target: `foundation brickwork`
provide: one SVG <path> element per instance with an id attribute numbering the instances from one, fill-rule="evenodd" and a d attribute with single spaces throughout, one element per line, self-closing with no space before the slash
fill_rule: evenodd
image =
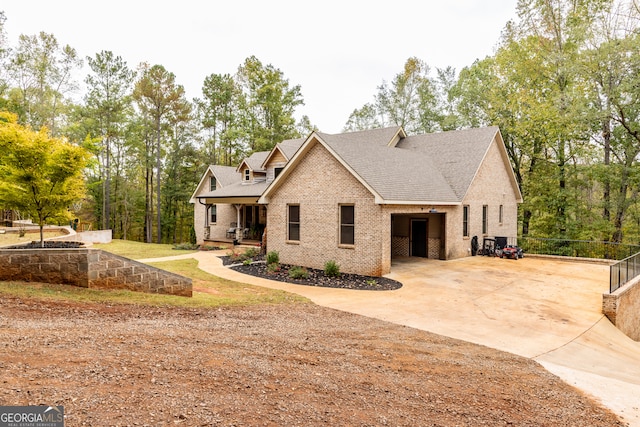
<path id="1" fill-rule="evenodd" d="M 636 341 L 640 341 L 640 277 L 635 279 L 621 287 L 612 294 L 603 294 L 603 314 L 620 330 L 632 339 Z"/>
<path id="2" fill-rule="evenodd" d="M 165 294 L 192 297 L 192 283 L 191 279 L 149 266 L 145 264 L 96 249 L 12 249 L 10 250 L 0 250 L 0 281 L 20 281 L 65 284 L 87 288 L 124 289 L 141 292 Z"/>

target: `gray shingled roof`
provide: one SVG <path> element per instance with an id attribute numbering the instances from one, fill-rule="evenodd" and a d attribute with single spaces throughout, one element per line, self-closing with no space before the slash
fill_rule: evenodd
<path id="1" fill-rule="evenodd" d="M 430 157 L 431 161 L 436 165 L 459 199 L 461 201 L 470 186 L 491 143 L 499 131 L 497 126 L 480 128 L 427 134 L 407 137 L 399 142 L 398 148 L 406 149 Z"/>
<path id="2" fill-rule="evenodd" d="M 277 143 L 278 148 L 282 151 L 288 160 L 292 158 L 295 153 L 302 145 L 306 139 L 302 138 L 298 138 L 300 139 L 295 139 L 285 140 L 278 144 Z"/>
<path id="3" fill-rule="evenodd" d="M 454 203 L 461 202 L 473 180 L 490 145 L 499 131 L 497 127 L 452 131 L 405 137 L 394 146 L 387 145 L 401 131 L 400 127 L 387 128 L 333 135 L 317 132 L 318 137 L 374 191 L 387 201 L 409 202 Z M 220 166 L 211 166 L 223 187 L 213 192 L 204 193 L 198 197 L 213 198 L 260 197 L 269 185 L 265 182 L 247 184 L 242 182 L 242 178 L 235 168 Z M 290 160 L 306 139 L 284 140 L 278 146 Z M 253 170 L 260 170 L 269 152 L 257 152 L 245 160 Z"/>
<path id="4" fill-rule="evenodd" d="M 263 163 L 271 151 L 262 151 L 260 152 L 255 152 L 250 156 L 244 160 L 249 166 L 253 171 L 262 171 L 261 167 Z"/>
<path id="5" fill-rule="evenodd" d="M 398 128 L 333 135 L 318 133 L 324 142 L 359 176 L 386 201 L 412 201 L 454 203 L 461 201 L 473 179 L 487 150 L 497 131 L 497 127 L 445 132 L 404 138 L 394 148 L 386 145 L 397 132 Z"/>
<path id="6" fill-rule="evenodd" d="M 255 195 L 256 200 L 260 197 L 268 185 L 265 180 L 261 182 L 247 184 L 243 182 L 238 182 L 211 192 L 204 193 L 198 196 L 198 198 L 222 198 L 245 197 L 254 197 Z"/>
<path id="7" fill-rule="evenodd" d="M 389 143 L 397 134 L 402 129 L 399 125 L 395 127 L 383 128 L 339 134 L 328 134 L 317 132 L 325 141 L 325 137 L 339 138 L 342 143 L 365 143 L 371 145 L 371 144 L 383 146 L 387 146 Z"/>
<path id="8" fill-rule="evenodd" d="M 236 171 L 236 168 L 231 166 L 211 165 L 210 167 L 217 180 L 221 185 L 223 187 L 225 187 L 242 180 L 242 175 Z"/>

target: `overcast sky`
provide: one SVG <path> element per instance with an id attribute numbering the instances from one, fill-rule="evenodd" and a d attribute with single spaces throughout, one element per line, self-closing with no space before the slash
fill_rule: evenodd
<path id="1" fill-rule="evenodd" d="M 383 80 L 389 81 L 402 70 L 405 61 L 414 55 L 433 67 L 453 66 L 458 71 L 475 60 L 492 54 L 507 21 L 515 18 L 516 0 L 451 0 L 447 1 L 411 0 L 327 0 L 311 2 L 282 0 L 170 1 L 115 0 L 100 2 L 85 0 L 24 0 L 6 2 L 0 6 L 7 19 L 5 28 L 11 45 L 15 47 L 19 34 L 34 35 L 41 31 L 53 34 L 60 44 L 70 44 L 83 58 L 107 49 L 120 56 L 134 69 L 141 62 L 162 65 L 176 76 L 177 83 L 184 86 L 189 98 L 200 97 L 203 79 L 210 74 L 234 73 L 245 58 L 254 55 L 265 64 L 271 64 L 282 71 L 292 85 L 300 85 L 305 103 L 298 111 L 299 116 L 306 114 L 322 132 L 339 133 L 353 110 L 372 100 L 377 88 Z"/>

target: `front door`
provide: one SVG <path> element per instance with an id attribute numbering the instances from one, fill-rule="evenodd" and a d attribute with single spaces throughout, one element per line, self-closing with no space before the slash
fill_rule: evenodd
<path id="1" fill-rule="evenodd" d="M 427 257 L 427 219 L 411 219 L 411 256 L 420 257 Z"/>

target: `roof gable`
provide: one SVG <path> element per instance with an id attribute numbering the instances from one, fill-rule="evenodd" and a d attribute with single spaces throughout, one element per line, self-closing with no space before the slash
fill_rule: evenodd
<path id="1" fill-rule="evenodd" d="M 231 185 L 237 182 L 241 181 L 241 174 L 237 173 L 235 168 L 230 166 L 214 165 L 210 165 L 205 172 L 202 177 L 190 199 L 190 203 L 195 203 L 196 197 L 206 192 L 209 192 L 208 187 L 205 191 L 205 187 L 209 182 L 209 177 L 214 176 L 218 184 L 223 188 Z"/>
<path id="2" fill-rule="evenodd" d="M 303 143 L 304 143 L 305 139 L 300 138 L 296 139 L 285 140 L 275 146 L 269 153 L 266 157 L 261 165 L 261 169 L 265 170 L 270 161 L 279 155 L 282 155 L 286 161 L 290 160 Z"/>
<path id="3" fill-rule="evenodd" d="M 263 151 L 259 152 L 255 152 L 248 157 L 242 160 L 242 161 L 235 170 L 238 172 L 242 171 L 244 169 L 243 165 L 250 169 L 252 171 L 264 171 L 262 168 L 262 164 L 270 153 L 269 151 Z"/>

